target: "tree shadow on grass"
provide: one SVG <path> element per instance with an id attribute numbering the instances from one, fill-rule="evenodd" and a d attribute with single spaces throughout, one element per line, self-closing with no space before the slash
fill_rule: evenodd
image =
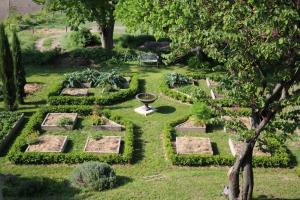
<path id="1" fill-rule="evenodd" d="M 135 125 L 134 126 L 134 136 L 135 134 L 134 143 L 134 147 L 133 158 L 132 163 L 134 163 L 134 164 L 139 162 L 140 161 L 144 158 L 144 151 L 145 151 L 144 149 L 143 142 L 141 138 L 142 134 L 142 132 L 141 128 Z"/>
<path id="2" fill-rule="evenodd" d="M 156 108 L 158 113 L 165 114 L 170 114 L 176 111 L 176 108 L 171 106 L 161 106 Z"/>
<path id="3" fill-rule="evenodd" d="M 300 198 L 283 198 L 269 197 L 265 195 L 261 195 L 255 198 L 252 199 L 254 200 L 300 200 Z"/>
<path id="4" fill-rule="evenodd" d="M 215 155 L 219 155 L 220 154 L 219 150 L 217 146 L 217 143 L 213 142 L 211 142 L 213 153 Z"/>
<path id="5" fill-rule="evenodd" d="M 54 197 L 64 197 L 64 199 L 74 199 L 74 196 L 80 192 L 80 190 L 73 187 L 70 184 L 67 180 L 58 180 L 52 179 L 45 177 L 24 177 L 17 175 L 5 174 L 7 175 L 3 175 L 4 184 L 3 191 L 4 198 L 15 199 L 31 199 L 35 197 L 37 198 L 44 199 Z"/>

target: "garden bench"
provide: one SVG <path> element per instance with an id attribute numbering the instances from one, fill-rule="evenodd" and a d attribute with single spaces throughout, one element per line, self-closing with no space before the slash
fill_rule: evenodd
<path id="1" fill-rule="evenodd" d="M 156 64 L 158 68 L 159 56 L 157 54 L 153 53 L 148 53 L 142 52 L 140 55 L 140 65 L 141 67 L 142 63 L 156 63 Z"/>

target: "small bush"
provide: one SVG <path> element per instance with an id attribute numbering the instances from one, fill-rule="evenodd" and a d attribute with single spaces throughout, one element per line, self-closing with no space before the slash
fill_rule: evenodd
<path id="1" fill-rule="evenodd" d="M 193 104 L 190 110 L 190 111 L 192 115 L 198 122 L 203 123 L 205 124 L 209 122 L 209 121 L 212 117 L 213 112 L 205 103 L 201 102 L 197 102 Z"/>
<path id="2" fill-rule="evenodd" d="M 116 184 L 116 175 L 112 167 L 106 163 L 102 163 L 93 161 L 94 162 L 88 162 L 84 163 L 75 169 L 73 173 L 72 172 L 71 180 L 72 184 L 80 188 L 85 188 L 90 190 L 101 191 L 113 188 Z"/>
<path id="3" fill-rule="evenodd" d="M 70 49 L 79 47 L 83 48 L 82 47 L 92 46 L 98 44 L 100 44 L 100 42 L 99 38 L 92 34 L 89 29 L 85 28 L 82 28 L 77 31 L 74 31 L 69 34 L 64 38 L 65 42 L 63 42 L 63 46 L 65 46 L 65 48 Z"/>

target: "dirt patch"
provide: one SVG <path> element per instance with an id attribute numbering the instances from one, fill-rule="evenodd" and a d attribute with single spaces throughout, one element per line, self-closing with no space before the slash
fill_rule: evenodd
<path id="1" fill-rule="evenodd" d="M 46 136 L 42 136 L 37 140 L 39 140 L 38 143 L 31 145 L 30 144 L 26 150 L 28 152 L 63 152 L 67 142 L 67 137 L 65 136 L 54 136 L 44 135 Z"/>
<path id="2" fill-rule="evenodd" d="M 26 85 L 25 83 L 24 89 L 26 94 L 30 94 L 31 95 L 41 90 L 43 86 L 42 84 L 34 83 L 27 83 Z"/>
<path id="3" fill-rule="evenodd" d="M 123 131 L 121 130 L 125 128 L 121 125 L 115 122 L 104 117 L 102 117 L 103 124 L 99 125 L 93 125 L 93 129 L 96 130 L 100 130 L 115 131 Z"/>
<path id="4" fill-rule="evenodd" d="M 99 153 L 119 153 L 121 144 L 121 137 L 117 136 L 105 136 L 100 139 L 96 140 L 97 139 L 88 138 L 86 143 L 84 151 L 88 152 Z"/>
<path id="5" fill-rule="evenodd" d="M 61 95 L 76 96 L 87 96 L 88 94 L 88 89 L 80 88 L 64 88 L 62 92 L 61 91 Z"/>
<path id="6" fill-rule="evenodd" d="M 204 154 L 213 155 L 213 152 L 211 143 L 209 138 L 195 137 L 176 137 L 176 150 L 177 154 Z"/>
<path id="7" fill-rule="evenodd" d="M 231 152 L 233 156 L 239 155 L 241 151 L 242 151 L 244 147 L 244 143 L 240 141 L 236 141 L 231 139 L 228 140 L 230 141 L 228 141 Z M 262 152 L 264 151 L 258 150 L 260 149 L 256 146 L 253 151 L 253 155 L 256 156 L 271 156 L 271 154 L 267 152 Z"/>

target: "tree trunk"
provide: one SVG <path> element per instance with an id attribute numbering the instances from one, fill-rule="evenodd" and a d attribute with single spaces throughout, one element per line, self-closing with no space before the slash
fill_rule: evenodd
<path id="1" fill-rule="evenodd" d="M 254 185 L 253 177 L 252 160 L 253 148 L 255 144 L 255 141 L 254 141 L 250 143 L 245 143 L 245 146 L 243 150 L 237 158 L 234 165 L 231 169 L 229 173 L 229 199 L 232 200 L 251 200 L 252 198 L 253 187 Z M 241 168 L 243 171 L 243 179 L 242 192 L 240 192 L 239 176 L 240 174 Z"/>
<path id="2" fill-rule="evenodd" d="M 102 46 L 104 49 L 113 49 L 113 39 L 114 27 L 114 23 L 113 23 L 108 26 L 104 26 L 106 27 L 99 26 L 101 36 L 101 40 Z"/>

